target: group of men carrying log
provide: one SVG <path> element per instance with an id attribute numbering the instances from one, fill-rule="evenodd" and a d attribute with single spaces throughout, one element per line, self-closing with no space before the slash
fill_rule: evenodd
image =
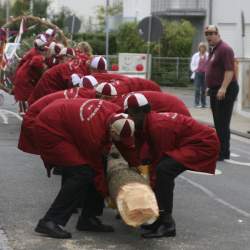
<path id="1" fill-rule="evenodd" d="M 194 120 L 183 102 L 179 98 L 161 90 L 157 83 L 150 80 L 108 73 L 105 59 L 101 56 L 93 56 L 82 51 L 75 53 L 73 49 L 65 62 L 61 62 L 48 69 L 35 79 L 36 84 L 32 85 L 32 91 L 21 101 L 26 101 L 30 104 L 26 108 L 21 129 L 18 148 L 25 152 L 40 155 L 49 176 L 53 168 L 59 169 L 62 176 L 62 183 L 59 193 L 43 218 L 38 221 L 35 231 L 54 238 L 69 238 L 73 236 L 63 228 L 77 208 L 82 208 L 76 227 L 79 231 L 114 232 L 113 226 L 103 224 L 98 217 L 102 215 L 105 200 L 109 195 L 106 171 L 107 159 L 112 145 L 115 145 L 128 164 L 132 171 L 140 175 L 140 166 L 144 164 L 150 164 L 150 184 L 155 194 L 160 213 L 154 223 L 141 226 L 143 238 L 155 238 L 176 236 L 175 222 L 172 216 L 174 184 L 176 177 L 187 169 L 214 174 L 220 146 L 215 130 Z M 25 69 L 20 65 L 15 77 L 15 81 L 26 81 L 26 78 L 18 79 L 18 72 Z M 38 53 L 34 54 L 23 65 L 31 65 Z M 17 98 L 18 88 L 15 84 L 14 93 Z M 51 45 L 45 44 L 43 48 Z"/>

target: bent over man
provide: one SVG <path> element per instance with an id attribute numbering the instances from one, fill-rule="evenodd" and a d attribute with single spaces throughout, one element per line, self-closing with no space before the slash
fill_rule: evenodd
<path id="1" fill-rule="evenodd" d="M 189 170 L 214 174 L 216 165 L 216 161 L 219 153 L 219 141 L 217 137 L 215 129 L 209 127 L 201 124 L 190 117 L 175 113 L 157 113 L 150 110 L 150 105 L 145 97 L 141 94 L 132 94 L 124 102 L 125 109 L 135 122 L 135 138 L 140 133 L 139 142 L 135 144 L 138 147 L 143 144 L 143 139 L 148 143 L 153 162 L 150 170 L 151 184 L 153 185 L 160 211 L 160 217 L 153 224 L 143 227 L 146 231 L 142 236 L 145 238 L 154 238 L 176 236 L 175 222 L 172 216 L 173 204 L 173 195 L 175 183 L 174 181 L 177 176 L 186 170 Z"/>
<path id="2" fill-rule="evenodd" d="M 115 114 L 120 108 L 113 104 L 103 100 L 93 99 L 73 99 L 65 102 L 65 100 L 57 100 L 46 107 L 38 116 L 36 122 L 36 134 L 38 146 L 40 154 L 49 173 L 51 166 L 60 167 L 67 178 L 63 184 L 56 198 L 45 215 L 39 222 L 34 231 L 56 238 L 71 238 L 71 234 L 59 226 L 65 226 L 80 200 L 84 207 L 77 223 L 77 229 L 81 231 L 112 232 L 113 228 L 111 226 L 105 225 L 97 218 L 102 212 L 101 202 L 103 197 L 107 196 L 107 189 L 102 159 L 103 155 L 107 154 L 113 141 L 118 147 L 123 149 L 122 154 L 125 153 L 124 158 L 129 152 L 134 150 L 134 145 L 128 143 L 127 139 L 133 135 L 134 129 L 134 122 L 125 114 Z M 126 138 L 126 143 L 122 143 L 124 138 Z"/>

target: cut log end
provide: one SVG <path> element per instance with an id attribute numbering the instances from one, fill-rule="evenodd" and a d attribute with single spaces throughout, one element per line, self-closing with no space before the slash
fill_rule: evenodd
<path id="1" fill-rule="evenodd" d="M 121 188 L 119 192 L 116 200 L 118 209 L 122 218 L 126 224 L 131 225 L 129 226 L 137 227 L 141 225 L 150 222 L 151 223 L 155 221 L 159 215 L 159 211 L 156 199 L 154 194 L 150 187 L 144 184 L 138 183 L 130 183 L 125 185 Z"/>

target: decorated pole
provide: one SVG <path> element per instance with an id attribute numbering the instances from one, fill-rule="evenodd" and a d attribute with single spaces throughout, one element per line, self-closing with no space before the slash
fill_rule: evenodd
<path id="1" fill-rule="evenodd" d="M 28 22 L 34 24 L 40 25 L 45 27 L 46 28 L 50 28 L 56 30 L 57 33 L 64 46 L 68 47 L 68 40 L 61 29 L 56 25 L 39 17 L 28 15 L 26 16 L 19 16 L 15 18 L 12 18 L 10 21 L 3 25 L 3 28 L 9 28 L 13 25 L 17 23 L 21 23 L 22 19 L 23 20 L 27 23 Z"/>
<path id="2" fill-rule="evenodd" d="M 19 59 L 17 54 L 16 49 L 12 50 L 11 54 L 9 54 L 7 59 L 7 54 L 5 50 L 7 50 L 7 45 L 12 43 L 8 43 L 8 38 L 12 36 L 8 36 L 8 30 L 10 31 L 19 24 L 19 32 L 15 32 L 17 33 L 15 42 L 11 44 L 26 44 L 21 40 L 22 34 L 29 30 L 34 29 L 34 27 L 38 26 L 46 28 L 50 28 L 56 31 L 56 40 L 59 41 L 66 47 L 68 46 L 68 39 L 60 28 L 54 24 L 39 17 L 28 15 L 26 16 L 21 16 L 14 18 L 12 18 L 3 25 L 0 31 L 0 89 L 1 89 L 10 94 L 12 93 L 12 89 L 13 87 L 12 82 L 12 78 L 15 73 L 15 70 Z M 3 36 L 3 32 L 6 32 L 5 37 Z"/>
<path id="3" fill-rule="evenodd" d="M 107 173 L 109 190 L 110 196 L 113 202 L 115 203 L 120 214 L 125 223 L 131 226 L 136 227 L 146 223 L 151 223 L 155 221 L 159 215 L 159 211 L 156 199 L 154 193 L 148 183 L 147 180 L 135 171 L 129 168 L 127 162 L 123 158 L 115 146 L 112 146 L 110 154 L 108 158 L 108 162 Z"/>

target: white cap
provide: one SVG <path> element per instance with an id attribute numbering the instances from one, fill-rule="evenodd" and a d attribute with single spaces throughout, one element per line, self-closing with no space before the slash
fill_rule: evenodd
<path id="1" fill-rule="evenodd" d="M 74 58 L 75 54 L 75 53 L 74 49 L 70 48 L 67 48 L 65 47 L 61 49 L 59 54 L 58 55 L 59 57 L 64 56 L 73 56 Z"/>
<path id="2" fill-rule="evenodd" d="M 120 114 L 116 114 L 111 117 L 110 122 L 111 129 L 113 129 L 120 137 L 124 138 L 133 136 L 135 128 L 135 124 L 134 124 L 133 120 L 129 119 L 127 114 L 123 113 L 118 113 Z"/>
<path id="3" fill-rule="evenodd" d="M 91 75 L 86 75 L 88 76 L 84 76 L 81 80 L 81 82 L 80 87 L 91 88 L 91 89 L 95 88 L 98 84 L 98 82 L 95 77 L 94 77 Z"/>
<path id="4" fill-rule="evenodd" d="M 48 41 L 47 41 L 46 37 L 42 34 L 38 35 L 34 41 L 34 46 L 40 49 L 46 46 Z"/>
<path id="5" fill-rule="evenodd" d="M 136 108 L 144 106 L 148 104 L 149 103 L 145 96 L 143 94 L 139 93 L 133 93 L 129 94 L 125 99 L 124 102 L 124 110 L 127 110 L 129 108 Z"/>
<path id="6" fill-rule="evenodd" d="M 95 56 L 97 57 L 93 57 L 90 63 L 90 67 L 91 69 L 102 70 L 107 70 L 107 64 L 106 59 L 102 56 Z"/>
<path id="7" fill-rule="evenodd" d="M 46 37 L 47 36 L 51 36 L 50 37 L 55 35 L 55 30 L 54 30 L 50 28 L 48 28 L 45 32 Z"/>
<path id="8" fill-rule="evenodd" d="M 58 55 L 64 47 L 64 45 L 59 43 L 53 42 L 51 42 L 49 46 L 50 51 L 51 55 Z"/>
<path id="9" fill-rule="evenodd" d="M 101 95 L 113 97 L 113 96 L 117 96 L 117 92 L 116 88 L 110 83 L 104 82 L 97 85 L 96 90 L 97 93 Z"/>

